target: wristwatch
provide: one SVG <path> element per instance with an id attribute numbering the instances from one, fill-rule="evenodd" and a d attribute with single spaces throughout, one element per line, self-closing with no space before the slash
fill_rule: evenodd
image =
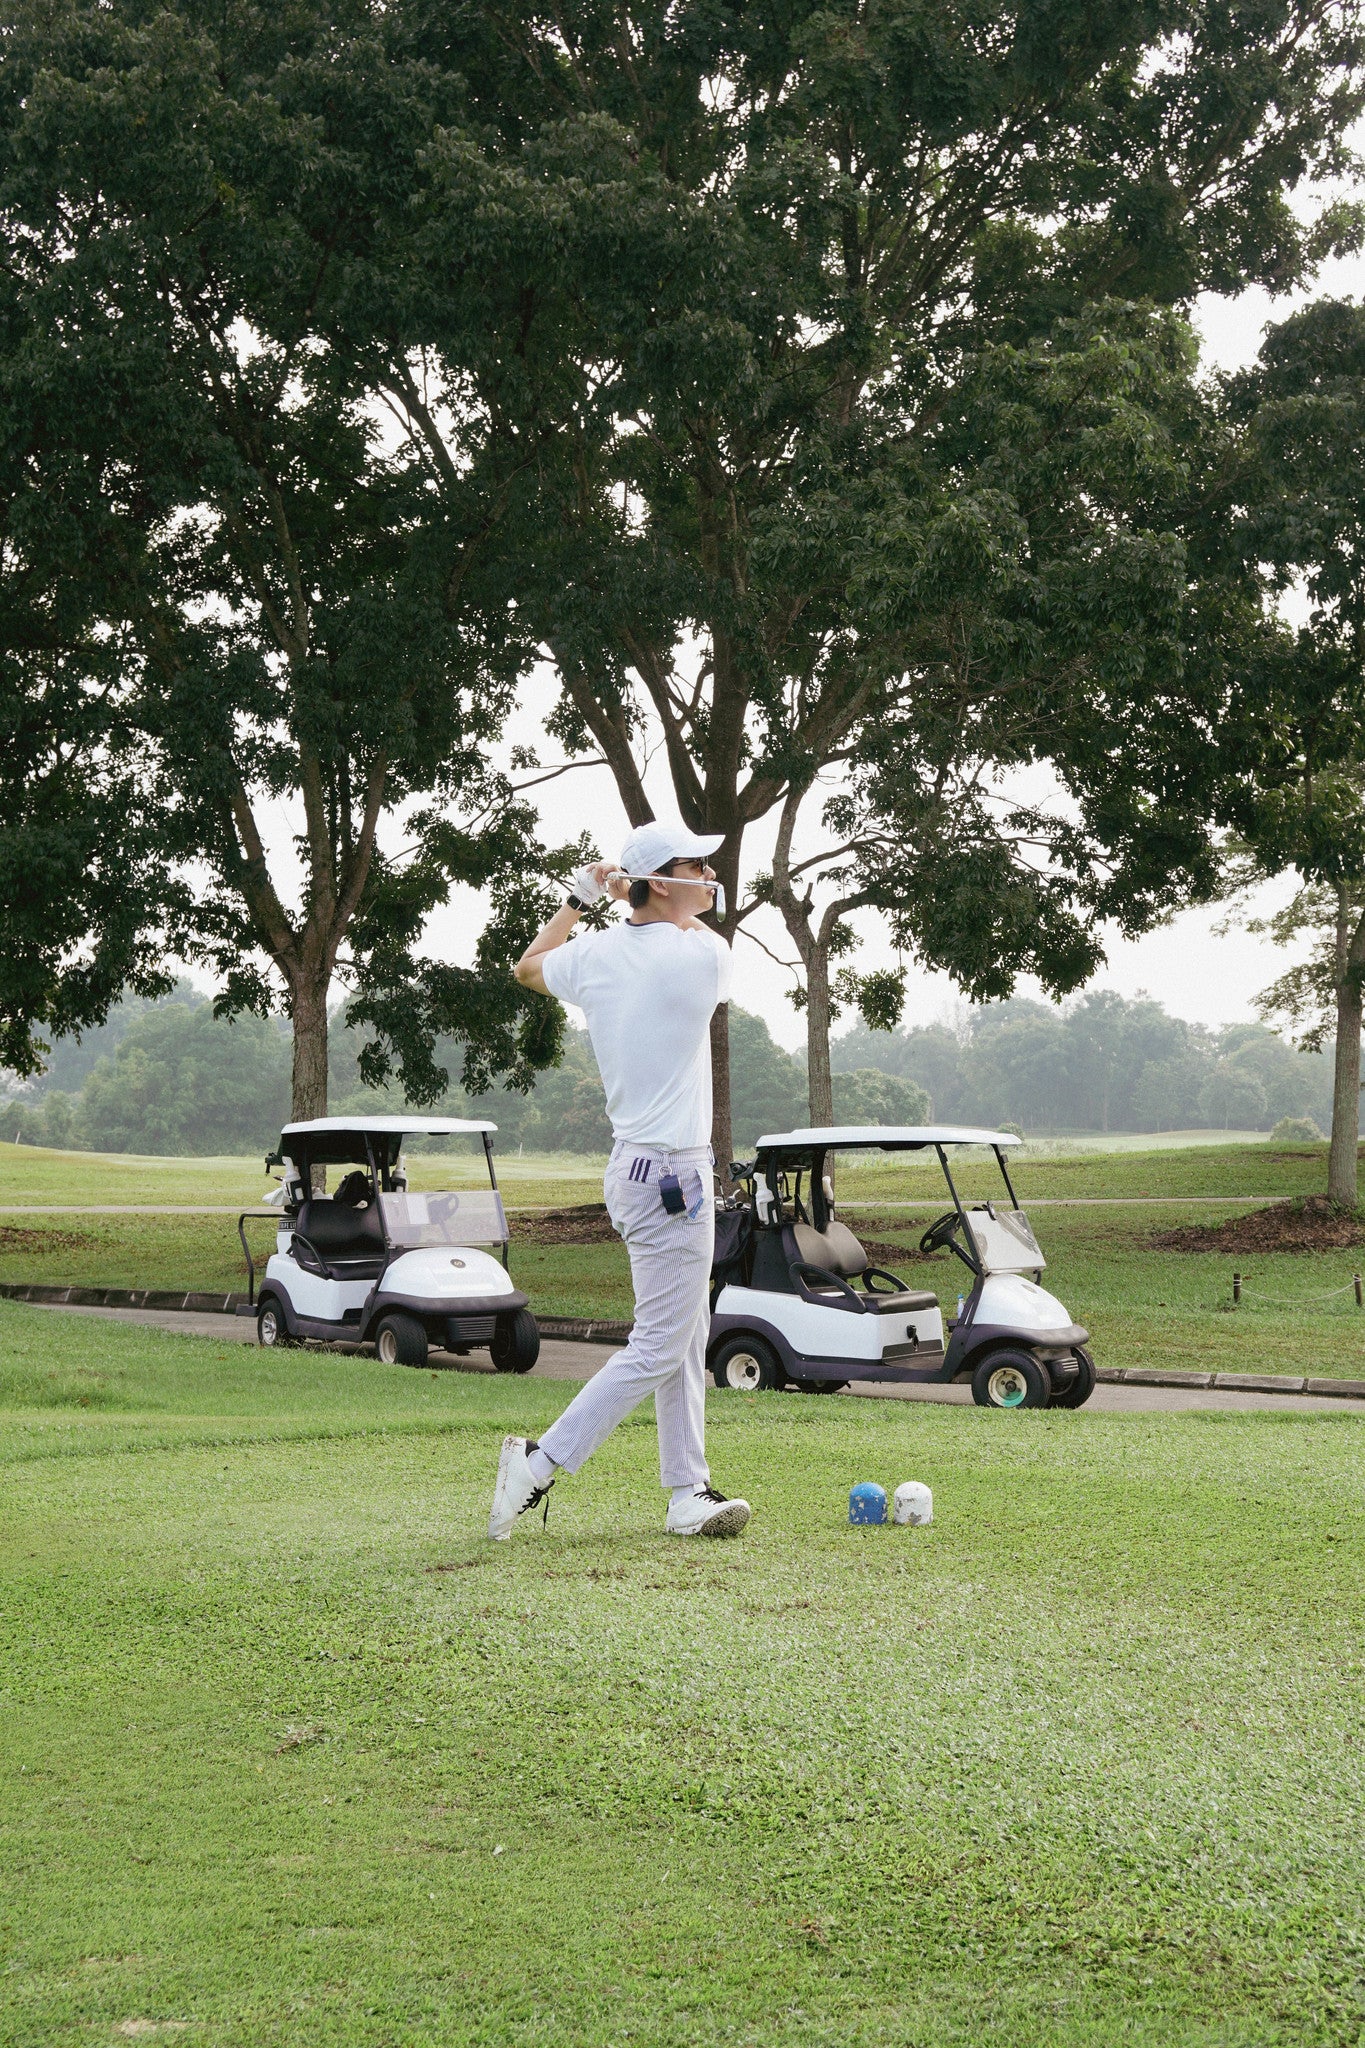
<path id="1" fill-rule="evenodd" d="M 585 911 L 589 906 L 572 893 L 566 898 L 566 906 L 579 913 Z"/>

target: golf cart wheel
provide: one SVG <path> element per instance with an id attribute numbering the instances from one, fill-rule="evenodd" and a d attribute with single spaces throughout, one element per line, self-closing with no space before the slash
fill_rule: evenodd
<path id="1" fill-rule="evenodd" d="M 522 1308 L 497 1318 L 490 1346 L 492 1361 L 497 1371 L 518 1374 L 530 1371 L 537 1361 L 540 1347 L 540 1334 L 534 1317 L 529 1310 Z"/>
<path id="2" fill-rule="evenodd" d="M 800 1384 L 803 1392 L 819 1395 L 835 1394 L 846 1389 L 849 1383 L 845 1380 L 824 1379 L 818 1380 L 803 1380 Z"/>
<path id="3" fill-rule="evenodd" d="M 1052 1384 L 1046 1370 L 1033 1355 L 1021 1349 L 1001 1349 L 989 1352 L 974 1369 L 972 1380 L 973 1399 L 978 1406 L 1002 1409 L 1033 1408 L 1047 1407 L 1052 1397 Z"/>
<path id="4" fill-rule="evenodd" d="M 376 1355 L 381 1363 L 423 1367 L 427 1362 L 429 1346 L 426 1330 L 417 1319 L 407 1314 L 395 1312 L 385 1315 L 379 1323 L 375 1336 Z"/>
<path id="5" fill-rule="evenodd" d="M 1061 1382 L 1053 1393 L 1051 1405 L 1059 1408 L 1076 1409 L 1084 1405 L 1093 1393 L 1097 1379 L 1095 1366 L 1088 1352 L 1080 1347 L 1076 1347 L 1073 1353 L 1078 1365 L 1078 1374 Z"/>
<path id="6" fill-rule="evenodd" d="M 259 1305 L 257 1315 L 257 1327 L 258 1343 L 262 1348 L 284 1348 L 293 1344 L 280 1303 L 274 1296 L 266 1296 Z"/>
<path id="7" fill-rule="evenodd" d="M 761 1338 L 740 1332 L 723 1339 L 712 1354 L 710 1363 L 714 1382 L 718 1388 L 749 1392 L 781 1389 L 785 1383 L 785 1375 L 771 1346 Z"/>

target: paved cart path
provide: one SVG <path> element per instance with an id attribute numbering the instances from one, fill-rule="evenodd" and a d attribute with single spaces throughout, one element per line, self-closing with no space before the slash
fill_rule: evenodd
<path id="1" fill-rule="evenodd" d="M 1358 1399 L 1221 1389 L 1099 1384 L 1086 1407 L 1100 1412 L 1212 1410 L 1278 1410 L 1287 1414 L 1309 1411 L 1348 1412 L 1365 1420 L 1365 1404 Z M 198 1312 L 156 1311 L 42 1304 L 46 1312 L 144 1324 L 167 1332 L 230 1341 L 255 1342 L 255 1326 L 253 1318 Z M 614 1346 L 544 1338 L 533 1377 L 573 1381 L 587 1380 L 610 1357 Z M 924 1401 L 970 1406 L 972 1393 L 966 1384 L 925 1386 L 854 1384 L 848 1389 L 848 1397 Z M 449 1370 L 492 1373 L 492 1365 L 475 1358 L 451 1359 L 446 1361 Z"/>

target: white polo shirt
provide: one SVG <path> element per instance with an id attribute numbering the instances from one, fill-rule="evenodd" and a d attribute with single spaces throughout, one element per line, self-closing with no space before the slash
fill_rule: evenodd
<path id="1" fill-rule="evenodd" d="M 707 928 L 682 929 L 667 922 L 624 923 L 599 932 L 586 931 L 541 958 L 542 973 L 549 992 L 583 1012 L 605 1089 L 608 1113 L 615 1139 L 674 1151 L 710 1145 L 712 1098 L 709 1026 L 714 1009 L 729 998 L 733 967 L 731 950 Z"/>

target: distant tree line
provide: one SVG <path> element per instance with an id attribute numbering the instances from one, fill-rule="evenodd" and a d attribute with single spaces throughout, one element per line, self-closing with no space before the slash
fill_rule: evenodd
<path id="1" fill-rule="evenodd" d="M 1213 1031 L 1170 1016 L 1158 1002 L 1100 991 L 1067 1010 L 1017 998 L 968 1013 L 965 1023 L 873 1032 L 861 1023 L 834 1042 L 834 1115 L 838 1122 L 885 1124 L 936 1120 L 1016 1125 L 1027 1131 L 1157 1132 L 1183 1128 L 1270 1129 L 1285 1116 L 1328 1123 L 1332 1096 L 1332 1052 L 1301 1053 L 1263 1024 L 1248 1022 Z M 0 1139 L 62 1148 L 161 1155 L 241 1154 L 270 1147 L 290 1112 L 292 1047 L 286 1023 L 247 1014 L 221 1020 L 200 993 L 183 984 L 163 1001 L 126 1000 L 81 1040 L 59 1040 L 44 1079 L 13 1092 L 0 1111 Z M 585 1033 L 570 1031 L 561 1064 L 541 1074 L 527 1094 L 503 1086 L 476 1097 L 449 1090 L 435 1113 L 486 1117 L 498 1125 L 501 1149 L 601 1154 L 610 1144 L 603 1092 Z M 777 1044 L 760 1018 L 735 1009 L 731 1023 L 735 1135 L 741 1153 L 765 1133 L 807 1122 L 805 1064 Z M 363 1036 L 335 1019 L 330 1036 L 329 1098 L 334 1115 L 403 1106 L 399 1091 L 367 1088 L 359 1068 Z M 451 1072 L 459 1071 L 461 1047 L 450 1043 L 439 1050 Z"/>
<path id="2" fill-rule="evenodd" d="M 290 1115 L 292 1050 L 287 1024 L 246 1014 L 222 1020 L 203 996 L 184 983 L 162 1002 L 125 1001 L 81 1041 L 59 1040 L 43 1080 L 13 1093 L 0 1112 L 0 1139 L 104 1152 L 202 1156 L 267 1150 Z M 611 1146 L 602 1087 L 585 1033 L 569 1032 L 562 1063 L 541 1075 L 527 1095 L 506 1087 L 475 1097 L 451 1089 L 432 1113 L 485 1117 L 499 1125 L 499 1147 L 599 1155 Z M 737 1131 L 748 1146 L 765 1132 L 805 1121 L 805 1074 L 801 1063 L 777 1045 L 760 1019 L 737 1010 L 734 1019 Z M 928 1096 L 912 1079 L 869 1069 L 840 1077 L 839 1114 L 860 1122 L 908 1121 L 928 1113 Z M 329 1034 L 329 1096 L 333 1115 L 406 1107 L 398 1090 L 366 1087 L 359 1066 L 364 1037 L 337 1018 Z M 438 1049 L 451 1071 L 459 1071 L 462 1048 L 450 1042 Z"/>
<path id="3" fill-rule="evenodd" d="M 836 1062 L 913 1078 L 928 1092 L 935 1117 L 950 1122 L 1015 1123 L 1026 1131 L 1158 1132 L 1181 1129 L 1269 1130 L 1284 1117 L 1308 1118 L 1325 1130 L 1332 1119 L 1333 1066 L 1330 1044 L 1321 1052 L 1300 1051 L 1263 1023 L 1245 1022 L 1214 1030 L 1173 1017 L 1157 1001 L 1098 990 L 1066 1010 L 1018 997 L 971 1012 L 960 1031 L 941 1024 L 886 1033 L 858 1024 L 835 1043 Z"/>

